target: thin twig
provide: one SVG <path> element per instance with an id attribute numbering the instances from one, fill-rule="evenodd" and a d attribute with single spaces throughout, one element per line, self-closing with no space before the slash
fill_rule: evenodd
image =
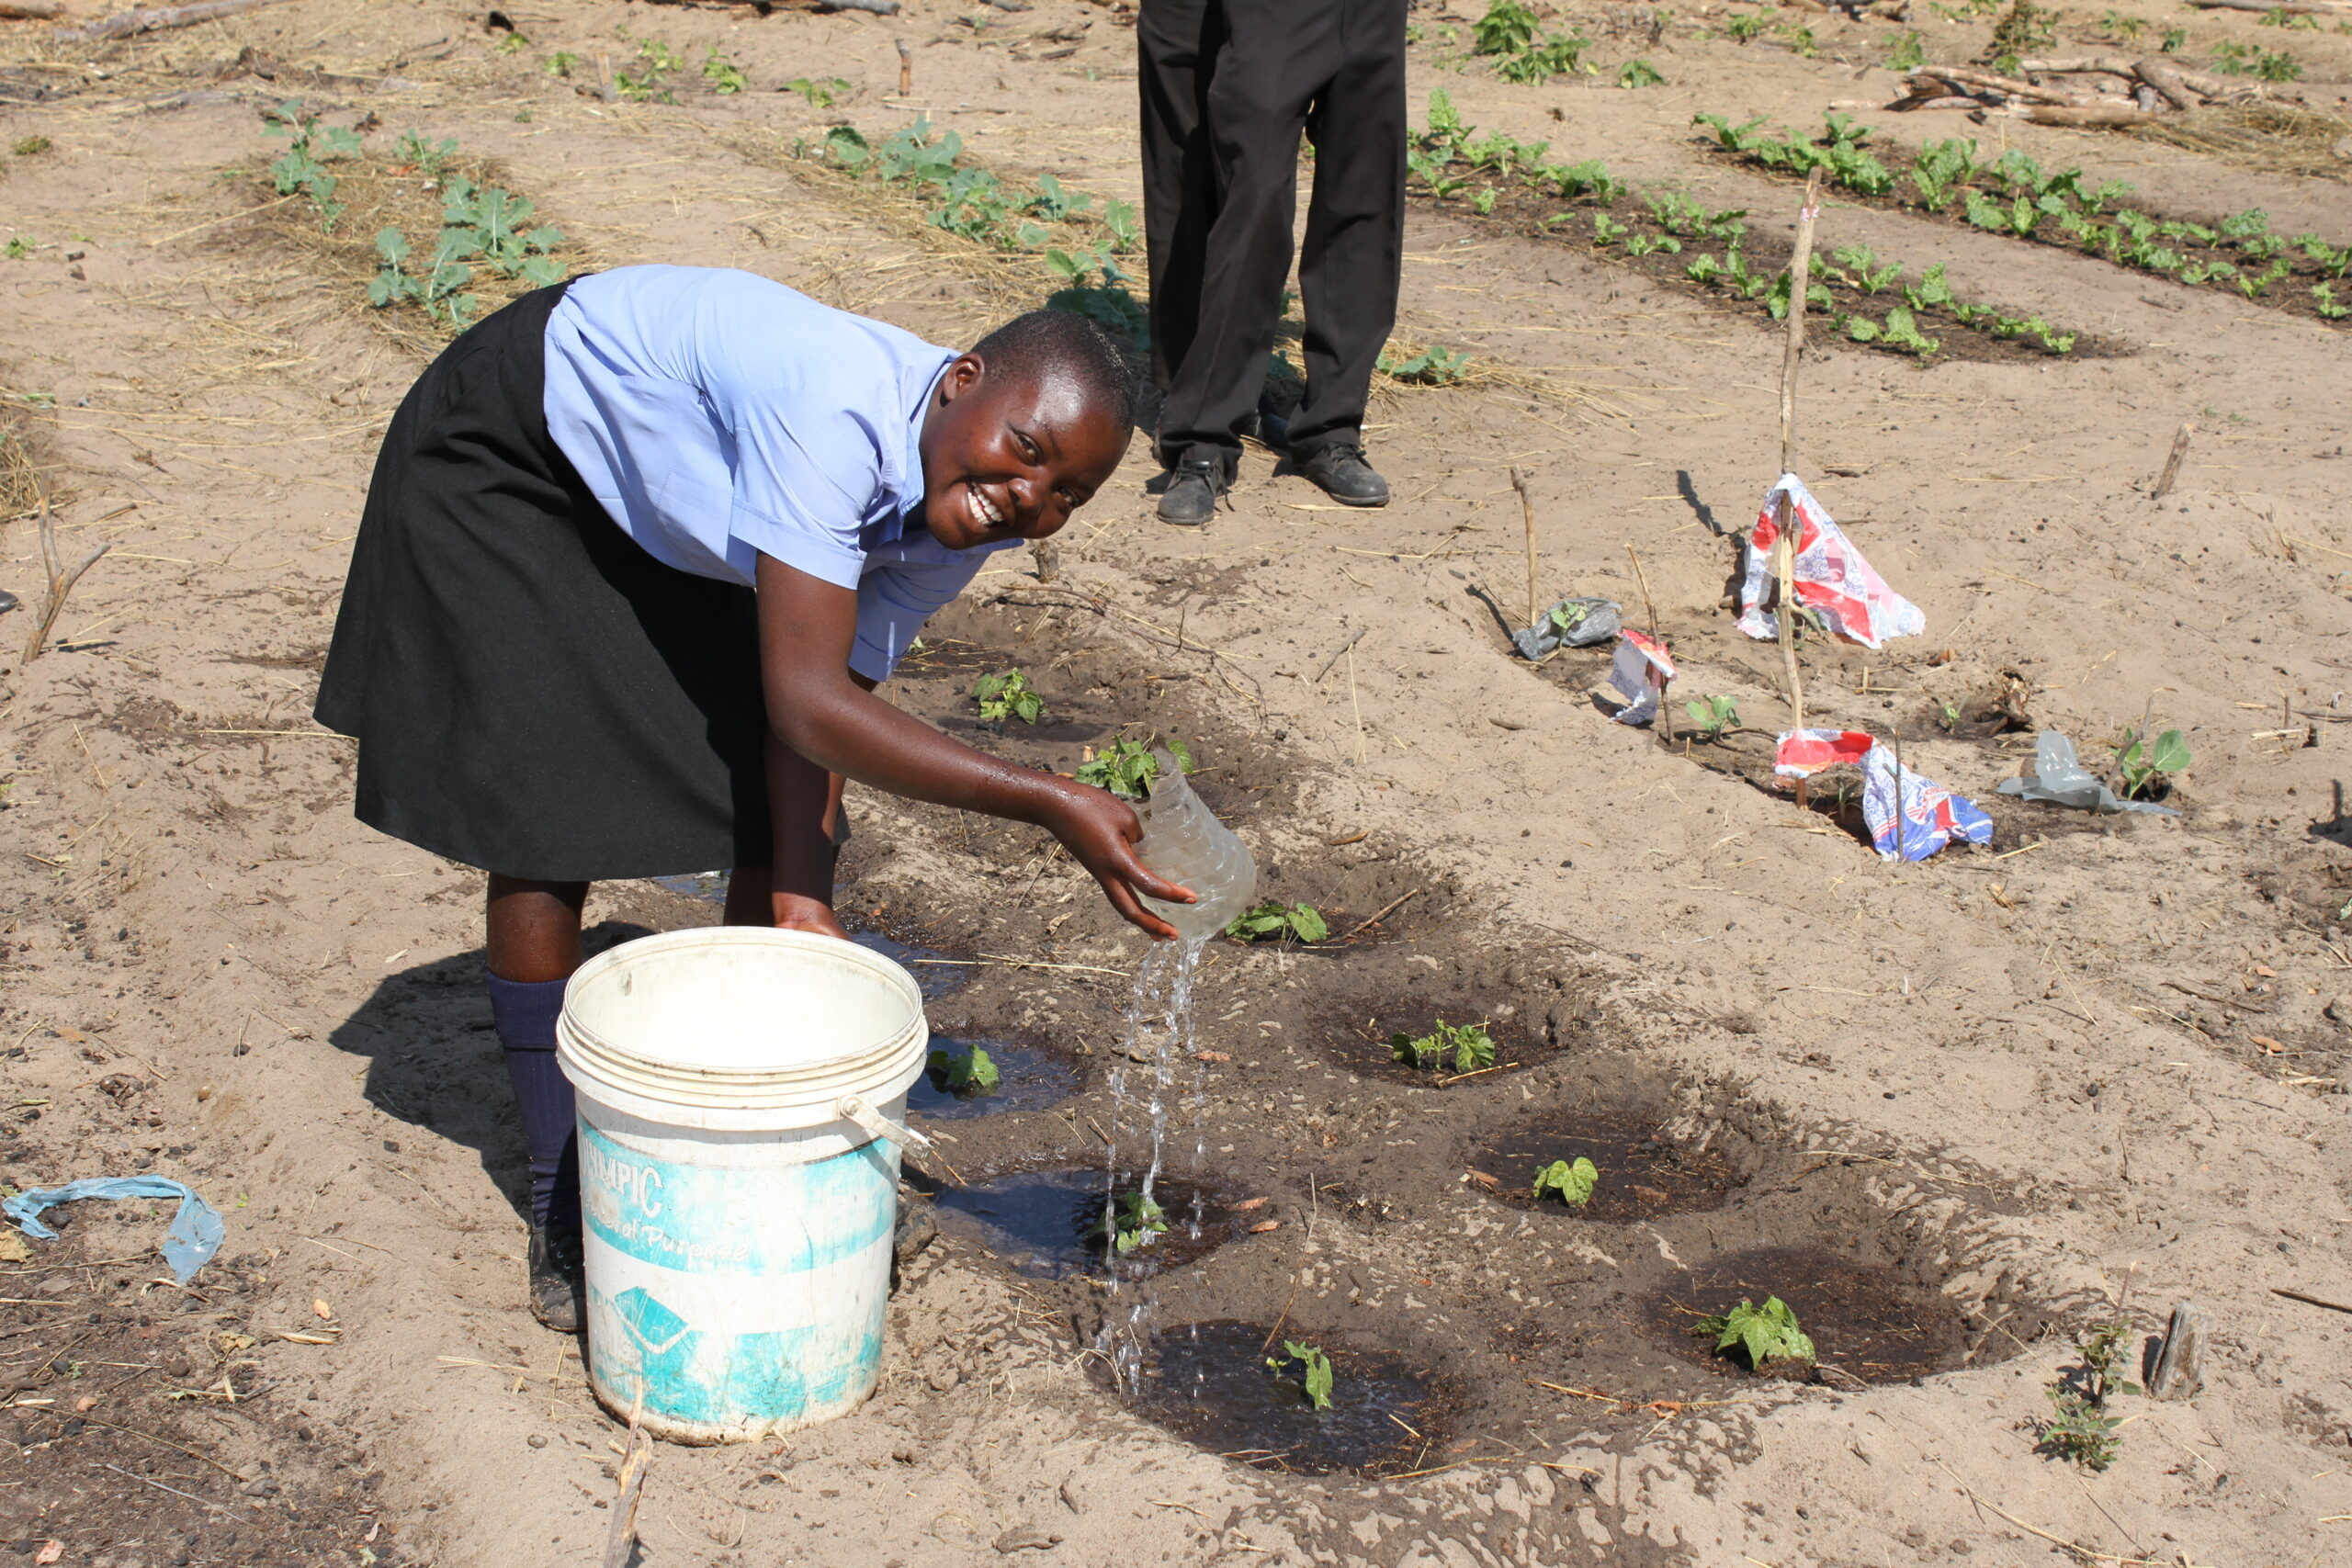
<path id="1" fill-rule="evenodd" d="M 1359 628 L 1341 644 L 1320 667 L 1310 684 L 1319 683 L 1350 650 L 1369 633 L 1370 626 Z"/>
<path id="2" fill-rule="evenodd" d="M 110 541 L 97 546 L 69 570 L 64 568 L 56 547 L 53 518 L 46 497 L 41 498 L 40 515 L 40 538 L 47 584 L 46 606 L 27 644 L 22 661 L 28 664 L 40 656 L 69 594 L 85 572 L 112 547 Z"/>
<path id="3" fill-rule="evenodd" d="M 2352 1314 L 2352 1305 L 2333 1302 L 2287 1288 L 2272 1287 L 2271 1293 L 2301 1303 L 2342 1313 Z"/>
<path id="4" fill-rule="evenodd" d="M 1353 928 L 1340 939 L 1343 942 L 1351 939 L 1393 912 L 1409 899 L 1419 895 L 1424 889 L 1417 887 L 1396 899 L 1374 914 Z"/>
<path id="5" fill-rule="evenodd" d="M 1512 467 L 1508 470 L 1510 484 L 1517 492 L 1521 503 L 1525 540 L 1527 587 L 1527 621 L 1532 627 L 1535 623 L 1539 605 L 1537 531 L 1535 515 L 1531 495 L 1524 477 L 1519 468 Z"/>

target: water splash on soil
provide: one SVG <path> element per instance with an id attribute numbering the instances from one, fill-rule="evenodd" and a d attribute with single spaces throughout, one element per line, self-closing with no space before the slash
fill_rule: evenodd
<path id="1" fill-rule="evenodd" d="M 1099 1173 L 1090 1168 L 1010 1175 L 967 1187 L 944 1189 L 935 1199 L 944 1221 L 977 1230 L 980 1241 L 1023 1274 L 1035 1278 L 1061 1279 L 1106 1269 Z M 1190 1227 L 1172 1227 L 1148 1246 L 1116 1259 L 1120 1273 L 1131 1283 L 1157 1271 L 1195 1261 L 1242 1231 L 1248 1215 L 1233 1212 L 1228 1195 L 1221 1190 L 1197 1188 L 1183 1179 L 1170 1179 L 1162 1188 L 1170 1204 L 1186 1203 L 1219 1216 L 1195 1232 Z"/>

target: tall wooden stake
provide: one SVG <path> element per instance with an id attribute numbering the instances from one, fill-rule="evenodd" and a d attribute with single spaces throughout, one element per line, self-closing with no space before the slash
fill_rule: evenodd
<path id="1" fill-rule="evenodd" d="M 1798 217 L 1790 267 L 1791 285 L 1781 388 L 1781 472 L 1783 477 L 1793 471 L 1797 373 L 1803 351 L 1813 239 L 1818 215 L 1823 170 L 1817 164 L 1809 174 Z M 1781 491 L 1776 513 L 1775 565 L 1779 589 L 1776 616 L 1793 729 L 1804 728 L 1803 684 L 1795 647 L 1794 618 L 1798 603 L 1795 583 L 1796 529 L 1802 525 L 1786 491 Z M 1807 806 L 1806 780 L 1797 780 L 1795 795 L 1801 810 Z"/>
<path id="2" fill-rule="evenodd" d="M 1527 623 L 1532 629 L 1535 625 L 1539 608 L 1537 535 L 1535 515 L 1526 480 L 1521 470 L 1514 467 L 1509 469 L 1510 481 L 1521 501 L 1524 530 L 1527 583 Z"/>

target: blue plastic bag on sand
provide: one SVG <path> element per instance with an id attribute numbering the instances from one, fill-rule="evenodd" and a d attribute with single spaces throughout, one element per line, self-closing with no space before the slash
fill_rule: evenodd
<path id="1" fill-rule="evenodd" d="M 58 1187 L 30 1190 L 0 1201 L 0 1209 L 28 1235 L 38 1239 L 54 1239 L 57 1233 L 39 1220 L 42 1211 L 54 1204 L 82 1200 L 178 1197 L 181 1202 L 160 1249 L 180 1285 L 185 1287 L 219 1249 L 225 1236 L 225 1224 L 219 1213 L 185 1184 L 156 1175 L 124 1178 L 78 1179 Z"/>

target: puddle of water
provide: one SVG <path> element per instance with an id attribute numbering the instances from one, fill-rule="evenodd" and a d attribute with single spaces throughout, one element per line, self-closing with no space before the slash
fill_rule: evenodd
<path id="1" fill-rule="evenodd" d="M 981 1243 L 1023 1275 L 1047 1279 L 1109 1272 L 1102 1242 L 1087 1240 L 1090 1231 L 1099 1235 L 1104 1211 L 1103 1176 L 1098 1169 L 1023 1173 L 938 1192 L 935 1200 L 944 1223 L 967 1225 Z M 1163 1179 L 1158 1192 L 1170 1227 L 1148 1245 L 1116 1258 L 1118 1274 L 1133 1279 L 1194 1261 L 1238 1235 L 1254 1213 L 1234 1213 L 1226 1194 L 1201 1189 L 1182 1179 Z M 1197 1212 L 1209 1216 L 1197 1224 L 1189 1217 Z"/>
<path id="2" fill-rule="evenodd" d="M 902 965 L 915 980 L 923 1001 L 934 1000 L 962 987 L 971 979 L 974 964 L 953 960 L 941 952 L 900 942 L 876 931 L 852 931 L 850 940 Z"/>
<path id="3" fill-rule="evenodd" d="M 1403 1356 L 1291 1331 L 1289 1336 L 1317 1344 L 1330 1357 L 1334 1376 L 1330 1409 L 1316 1410 L 1301 1391 L 1295 1361 L 1278 1377 L 1265 1363 L 1270 1337 L 1276 1353 L 1284 1336 L 1270 1336 L 1267 1326 L 1226 1320 L 1175 1325 L 1153 1337 L 1131 1404 L 1137 1413 L 1194 1446 L 1261 1469 L 1306 1474 L 1354 1472 L 1376 1476 L 1420 1470 L 1451 1435 L 1456 1401 L 1441 1380 Z"/>
<path id="4" fill-rule="evenodd" d="M 933 1036 L 930 1047 L 961 1058 L 976 1044 L 984 1049 L 1001 1075 L 997 1087 L 988 1092 L 962 1098 L 942 1088 L 932 1072 L 917 1079 L 908 1093 L 908 1110 L 924 1117 L 941 1120 L 965 1120 L 1002 1112 L 1045 1110 L 1064 1100 L 1082 1088 L 1084 1074 L 1077 1065 L 1041 1048 L 1013 1044 L 993 1040 L 967 1041 Z"/>
<path id="5" fill-rule="evenodd" d="M 1842 1258 L 1820 1247 L 1760 1247 L 1701 1264 L 1642 1305 L 1644 1330 L 1687 1359 L 1735 1375 L 1748 1375 L 1743 1363 L 1713 1355 L 1711 1344 L 1689 1330 L 1701 1316 L 1724 1314 L 1745 1298 L 1759 1304 L 1776 1294 L 1795 1313 L 1801 1329 L 1814 1341 L 1819 1362 L 1876 1384 L 1943 1371 L 1959 1364 L 1966 1344 L 1958 1313 L 1939 1297 L 1910 1285 L 1892 1269 Z"/>
<path id="6" fill-rule="evenodd" d="M 731 876 L 729 871 L 718 871 L 656 876 L 650 879 L 655 885 L 676 895 L 724 904 Z"/>
<path id="7" fill-rule="evenodd" d="M 1603 1223 L 1630 1223 L 1674 1213 L 1716 1210 L 1742 1182 L 1735 1168 L 1719 1155 L 1690 1152 L 1660 1136 L 1655 1121 L 1630 1113 L 1550 1109 L 1511 1122 L 1476 1139 L 1464 1161 L 1469 1168 L 1498 1179 L 1500 1201 Z M 1590 1159 L 1600 1177 L 1588 1203 L 1571 1210 L 1555 1200 L 1534 1205 L 1530 1191 L 1536 1172 L 1556 1161 L 1580 1158 Z"/>

